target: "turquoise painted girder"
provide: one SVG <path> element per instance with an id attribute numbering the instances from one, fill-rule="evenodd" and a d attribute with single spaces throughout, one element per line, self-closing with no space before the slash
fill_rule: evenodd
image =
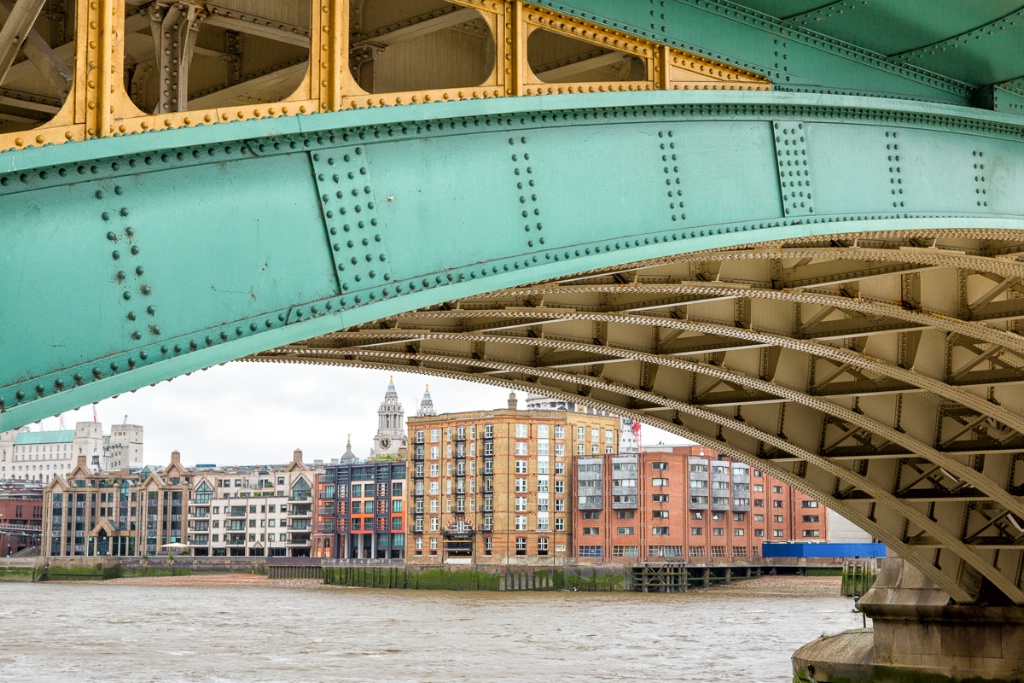
<path id="1" fill-rule="evenodd" d="M 633 93 L 474 101 L 245 122 L 70 144 L 0 156 L 0 286 L 4 294 L 4 324 L 0 330 L 0 430 L 207 366 L 434 303 L 587 270 L 684 252 L 813 234 L 949 227 L 1024 228 L 1024 132 L 1014 118 L 959 108 L 830 96 L 707 92 L 703 93 Z"/>
<path id="2" fill-rule="evenodd" d="M 652 0 L 640 4 L 616 0 L 536 0 L 537 4 L 761 73 L 778 89 L 879 96 L 985 106 L 1017 114 L 1024 112 L 1024 65 L 1019 47 L 1024 39 L 1024 4 L 1018 0 L 988 0 L 981 2 L 950 0 Z"/>

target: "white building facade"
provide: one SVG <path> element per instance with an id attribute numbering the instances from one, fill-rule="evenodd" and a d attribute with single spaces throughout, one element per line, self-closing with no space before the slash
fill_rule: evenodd
<path id="1" fill-rule="evenodd" d="M 102 422 L 78 422 L 73 430 L 31 431 L 27 428 L 0 433 L 0 479 L 13 479 L 48 483 L 58 476 L 65 476 L 75 467 L 79 456 L 84 456 L 92 470 L 109 471 L 124 469 L 141 469 L 143 465 L 143 427 L 138 425 L 118 425 L 111 427 L 110 434 L 104 435 Z"/>
<path id="2" fill-rule="evenodd" d="M 313 490 L 317 476 L 323 469 L 312 469 L 303 464 L 301 450 L 293 453 L 293 462 L 287 466 L 228 468 L 194 472 L 188 509 L 187 542 L 194 556 L 309 557 L 313 527 Z"/>

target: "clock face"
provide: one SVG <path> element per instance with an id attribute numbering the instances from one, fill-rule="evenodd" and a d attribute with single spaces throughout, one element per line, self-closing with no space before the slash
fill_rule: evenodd
<path id="1" fill-rule="evenodd" d="M 386 449 L 390 447 L 391 443 L 390 439 L 388 437 L 384 437 L 380 439 L 380 446 L 382 449 Z"/>

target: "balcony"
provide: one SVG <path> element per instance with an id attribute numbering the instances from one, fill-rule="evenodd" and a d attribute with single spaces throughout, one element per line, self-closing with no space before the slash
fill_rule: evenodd
<path id="1" fill-rule="evenodd" d="M 237 507 L 232 507 L 228 510 L 226 514 L 227 518 L 246 518 L 246 507 L 242 506 Z"/>
<path id="2" fill-rule="evenodd" d="M 310 518 L 312 514 L 311 506 L 307 505 L 293 505 L 289 507 L 287 514 L 289 518 Z"/>

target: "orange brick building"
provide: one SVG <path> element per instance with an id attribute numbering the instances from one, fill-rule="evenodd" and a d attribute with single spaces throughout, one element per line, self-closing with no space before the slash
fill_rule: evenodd
<path id="1" fill-rule="evenodd" d="M 721 561 L 752 561 L 760 558 L 761 543 L 776 541 L 811 541 L 827 539 L 826 512 L 817 502 L 763 472 L 699 446 L 653 446 L 638 455 L 607 455 L 577 458 L 574 497 L 574 554 L 579 561 L 613 561 L 636 562 L 683 560 L 693 563 Z"/>
<path id="2" fill-rule="evenodd" d="M 409 532 L 412 540 L 406 556 L 409 563 L 534 562 L 568 557 L 572 552 L 572 492 L 575 456 L 610 454 L 618 450 L 620 419 L 592 414 L 545 410 L 517 410 L 514 394 L 507 409 L 409 417 Z"/>

